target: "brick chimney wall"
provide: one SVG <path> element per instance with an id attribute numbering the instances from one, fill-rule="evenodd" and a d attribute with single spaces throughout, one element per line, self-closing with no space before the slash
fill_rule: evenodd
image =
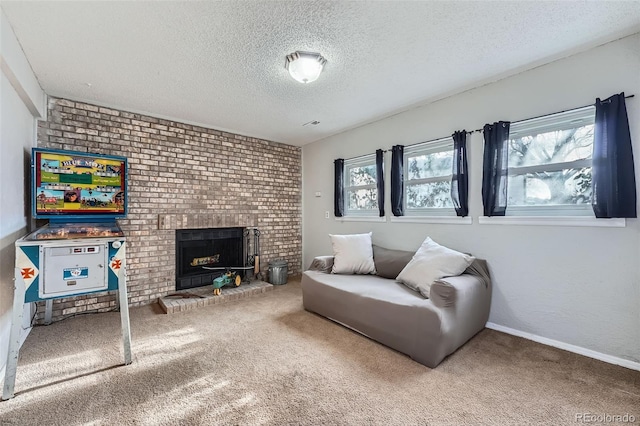
<path id="1" fill-rule="evenodd" d="M 47 121 L 39 121 L 38 146 L 47 148 L 120 155 L 128 158 L 128 218 L 118 221 L 127 238 L 127 270 L 130 307 L 153 303 L 160 297 L 175 290 L 175 230 L 217 227 L 257 227 L 261 232 L 261 269 L 265 275 L 269 260 L 287 259 L 290 274 L 300 274 L 302 265 L 302 198 L 301 148 L 158 118 L 57 98 L 49 98 Z M 115 291 L 54 300 L 53 321 L 76 313 L 112 310 L 116 304 Z M 43 322 L 44 303 L 38 303 L 37 322 Z"/>

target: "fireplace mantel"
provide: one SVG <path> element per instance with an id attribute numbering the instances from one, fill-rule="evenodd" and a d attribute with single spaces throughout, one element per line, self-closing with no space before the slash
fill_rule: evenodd
<path id="1" fill-rule="evenodd" d="M 242 227 L 246 228 L 257 227 L 258 223 L 257 214 L 249 213 L 213 213 L 209 214 L 201 213 L 190 213 L 186 214 L 158 214 L 158 229 L 163 230 L 195 229 L 225 227 Z"/>

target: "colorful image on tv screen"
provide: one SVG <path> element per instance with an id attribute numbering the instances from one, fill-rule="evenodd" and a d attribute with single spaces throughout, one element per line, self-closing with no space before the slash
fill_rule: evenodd
<path id="1" fill-rule="evenodd" d="M 126 192 L 125 172 L 126 162 L 118 158 L 107 158 L 84 153 L 34 151 L 35 180 L 34 185 L 35 211 L 36 215 L 90 215 L 101 214 L 118 216 L 125 213 Z"/>

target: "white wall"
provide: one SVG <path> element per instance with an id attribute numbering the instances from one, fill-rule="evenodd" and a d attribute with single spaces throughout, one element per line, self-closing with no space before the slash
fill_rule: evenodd
<path id="1" fill-rule="evenodd" d="M 28 196 L 30 149 L 36 142 L 36 119 L 43 116 L 45 109 L 45 97 L 22 51 L 3 12 L 0 18 L 0 63 L 2 72 L 0 84 L 0 198 L 1 202 L 0 209 L 0 370 L 5 367 L 11 322 L 13 295 L 13 282 L 15 257 L 14 242 L 27 233 L 29 214 L 27 210 Z M 25 315 L 25 326 L 29 326 L 29 315 Z M 26 308 L 25 312 L 29 313 L 30 309 Z"/>
<path id="2" fill-rule="evenodd" d="M 449 135 L 456 130 L 480 128 L 486 123 L 502 120 L 514 121 L 594 103 L 596 97 L 604 98 L 623 91 L 637 96 L 626 101 L 634 144 L 637 180 L 640 185 L 640 33 L 614 42 L 341 134 L 303 147 L 303 260 L 305 269 L 315 256 L 332 253 L 327 234 L 373 231 L 374 243 L 388 247 L 415 250 L 427 235 L 442 244 L 487 259 L 494 279 L 494 288 L 490 319 L 492 323 L 632 362 L 640 362 L 640 222 L 636 219 L 627 220 L 626 228 L 478 225 L 478 216 L 482 215 L 481 190 L 483 141 L 481 133 L 474 133 L 468 141 L 470 149 L 470 213 L 473 218 L 473 225 L 445 225 L 398 223 L 338 222 L 333 218 L 333 160 L 371 153 L 378 148 L 389 148 L 397 143 L 406 145 Z M 386 156 L 386 183 L 388 189 L 390 152 Z M 387 215 L 391 217 L 389 195 L 387 189 Z M 330 211 L 331 219 L 324 219 L 324 211 Z"/>

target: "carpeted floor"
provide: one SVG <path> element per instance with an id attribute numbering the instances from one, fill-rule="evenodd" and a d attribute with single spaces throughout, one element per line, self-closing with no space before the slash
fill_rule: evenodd
<path id="1" fill-rule="evenodd" d="M 43 327 L 34 328 L 21 351 L 14 399 L 0 403 L 0 425 L 13 425 L 240 424 L 386 425 L 529 424 L 576 424 L 577 413 L 633 415 L 640 423 L 640 373 L 490 330 L 484 330 L 435 369 L 429 369 L 392 350 L 303 309 L 299 282 L 291 282 L 271 292 L 236 301 L 171 315 L 161 314 L 157 304 L 131 310 L 134 364 L 122 366 L 119 313 L 80 316 Z"/>

